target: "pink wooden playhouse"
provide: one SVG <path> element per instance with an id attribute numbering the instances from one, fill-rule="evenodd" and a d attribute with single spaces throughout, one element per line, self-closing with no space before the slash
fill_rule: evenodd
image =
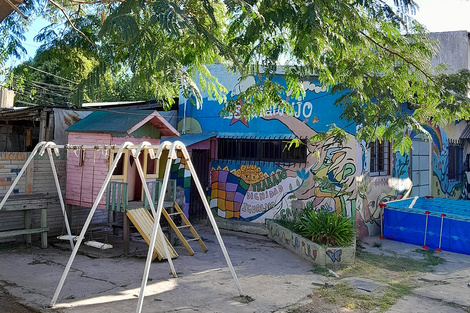
<path id="1" fill-rule="evenodd" d="M 67 162 L 66 204 L 88 207 L 92 206 L 106 177 L 110 165 L 116 152 L 108 149 L 81 149 L 80 145 L 119 145 L 127 141 L 137 144 L 144 141 L 148 141 L 152 144 L 159 144 L 162 136 L 178 137 L 179 133 L 156 111 L 140 110 L 128 110 L 124 111 L 96 111 L 67 129 L 68 135 L 68 144 L 78 146 L 72 150 L 68 149 Z M 128 201 L 142 201 L 143 196 L 142 185 L 133 159 L 126 150 L 112 176 L 112 181 L 126 183 Z M 155 180 L 158 176 L 159 165 L 157 160 L 151 159 L 146 152 L 141 155 L 139 160 L 142 165 L 147 180 Z M 98 208 L 106 209 L 106 197 L 102 197 Z"/>

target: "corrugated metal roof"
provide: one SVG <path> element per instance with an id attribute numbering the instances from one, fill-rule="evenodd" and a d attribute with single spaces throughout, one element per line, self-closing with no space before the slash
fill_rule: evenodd
<path id="1" fill-rule="evenodd" d="M 66 131 L 71 132 L 104 133 L 118 135 L 130 134 L 138 128 L 147 122 L 149 122 L 159 129 L 159 130 L 163 136 L 179 136 L 179 134 L 157 111 L 149 110 L 130 110 L 122 111 L 115 110 L 111 111 L 96 111 L 69 127 Z"/>
<path id="2" fill-rule="evenodd" d="M 462 133 L 460 137 L 460 139 L 470 139 L 470 125 L 468 125 Z"/>
<path id="3" fill-rule="evenodd" d="M 211 132 L 206 133 L 188 134 L 183 134 L 179 137 L 162 137 L 161 139 L 162 143 L 164 141 L 168 141 L 172 142 L 176 141 L 180 141 L 186 145 L 187 146 L 189 146 L 214 137 L 218 135 L 217 134 L 212 132 Z"/>
<path id="4" fill-rule="evenodd" d="M 239 139 L 292 139 L 296 138 L 296 137 L 293 133 L 285 134 L 271 134 L 249 133 L 234 133 L 224 132 L 220 132 L 217 134 L 217 138 Z"/>

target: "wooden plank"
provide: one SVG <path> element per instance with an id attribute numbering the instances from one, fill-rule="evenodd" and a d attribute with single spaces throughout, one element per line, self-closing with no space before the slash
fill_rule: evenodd
<path id="1" fill-rule="evenodd" d="M 32 234 L 48 232 L 49 228 L 44 228 L 24 229 L 17 230 L 5 231 L 0 232 L 0 238 L 4 238 L 9 237 L 21 235 L 30 235 Z"/>
<path id="2" fill-rule="evenodd" d="M 150 238 L 153 230 L 153 226 L 154 220 L 148 211 L 144 208 L 139 208 L 137 209 L 127 210 L 126 214 L 142 236 L 147 243 L 150 244 Z M 163 244 L 160 239 L 163 235 L 166 244 L 170 253 L 170 257 L 173 258 L 179 257 L 177 253 L 166 237 L 164 236 L 160 226 L 158 232 L 154 248 L 153 257 L 153 261 L 156 256 L 159 260 L 166 259 L 164 252 L 164 248 Z"/>

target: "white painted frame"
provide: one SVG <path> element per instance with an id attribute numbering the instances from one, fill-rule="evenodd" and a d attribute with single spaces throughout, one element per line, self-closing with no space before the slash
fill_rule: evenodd
<path id="1" fill-rule="evenodd" d="M 55 305 L 59 295 L 72 264 L 99 203 L 111 179 L 114 170 L 119 160 L 126 151 L 132 154 L 135 160 L 144 191 L 151 209 L 154 219 L 153 230 L 149 247 L 154 247 L 161 217 L 164 199 L 161 197 L 158 202 L 156 211 L 145 179 L 145 174 L 139 160 L 139 154 L 143 151 L 147 151 L 152 159 L 156 159 L 160 160 L 163 150 L 169 150 L 168 157 L 164 175 L 161 193 L 165 194 L 169 179 L 172 160 L 177 158 L 177 150 L 182 152 L 199 193 L 214 231 L 240 295 L 244 295 L 239 281 L 234 269 L 212 212 L 185 145 L 181 141 L 170 142 L 166 141 L 158 145 L 152 145 L 148 142 L 143 142 L 137 145 L 130 142 L 125 142 L 119 146 L 114 145 L 108 146 L 97 146 L 56 145 L 52 142 L 40 142 L 34 149 L 15 180 L 0 203 L 0 211 L 31 161 L 40 149 L 40 156 L 47 149 L 56 183 L 59 193 L 59 199 L 62 199 L 53 161 L 51 151 L 52 148 L 58 154 L 59 149 L 114 149 L 119 148 L 111 166 L 80 233 L 76 240 L 75 247 L 71 241 L 73 249 L 50 304 L 51 308 Z M 136 312 L 141 313 L 152 257 L 152 248 L 148 252 L 140 290 Z M 173 276 L 177 277 L 167 246 L 164 245 L 165 253 L 171 269 Z M 63 200 L 61 200 L 62 209 L 67 227 L 68 235 L 71 235 L 67 217 L 63 204 Z"/>

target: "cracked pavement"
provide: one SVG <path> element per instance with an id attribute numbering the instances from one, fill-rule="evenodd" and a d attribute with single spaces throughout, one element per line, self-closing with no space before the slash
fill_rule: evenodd
<path id="1" fill-rule="evenodd" d="M 240 297 L 215 236 L 210 226 L 195 225 L 209 250 L 206 254 L 193 242 L 194 256 L 190 256 L 183 246 L 174 246 L 179 255 L 173 262 L 179 278 L 172 278 L 168 262 L 152 262 L 142 312 L 257 312 L 291 312 L 309 300 L 314 289 L 331 283 L 337 279 L 314 274 L 312 265 L 264 236 L 221 230 L 222 236 L 246 297 Z M 44 249 L 22 246 L 0 251 L 0 300 L 2 289 L 17 305 L 13 311 L 0 311 L 9 313 L 52 312 L 64 313 L 101 312 L 135 312 L 145 263 L 145 245 L 140 242 L 131 242 L 132 255 L 126 257 L 122 255 L 122 249 L 117 242 L 113 249 L 103 251 L 88 247 L 81 247 L 76 257 L 54 308 L 48 307 L 71 253 L 66 244 Z M 447 261 L 433 268 L 435 272 L 420 274 L 419 279 L 426 283 L 425 287 L 415 288 L 410 295 L 404 297 L 389 309 L 387 313 L 423 312 L 432 313 L 459 313 L 470 312 L 470 255 L 458 254 L 444 251 L 439 255 Z M 388 240 L 379 240 L 376 236 L 364 239 L 366 251 L 372 253 L 413 258 L 419 247 Z M 376 282 L 353 277 L 359 289 L 375 288 Z M 24 311 L 24 304 L 33 309 Z"/>

